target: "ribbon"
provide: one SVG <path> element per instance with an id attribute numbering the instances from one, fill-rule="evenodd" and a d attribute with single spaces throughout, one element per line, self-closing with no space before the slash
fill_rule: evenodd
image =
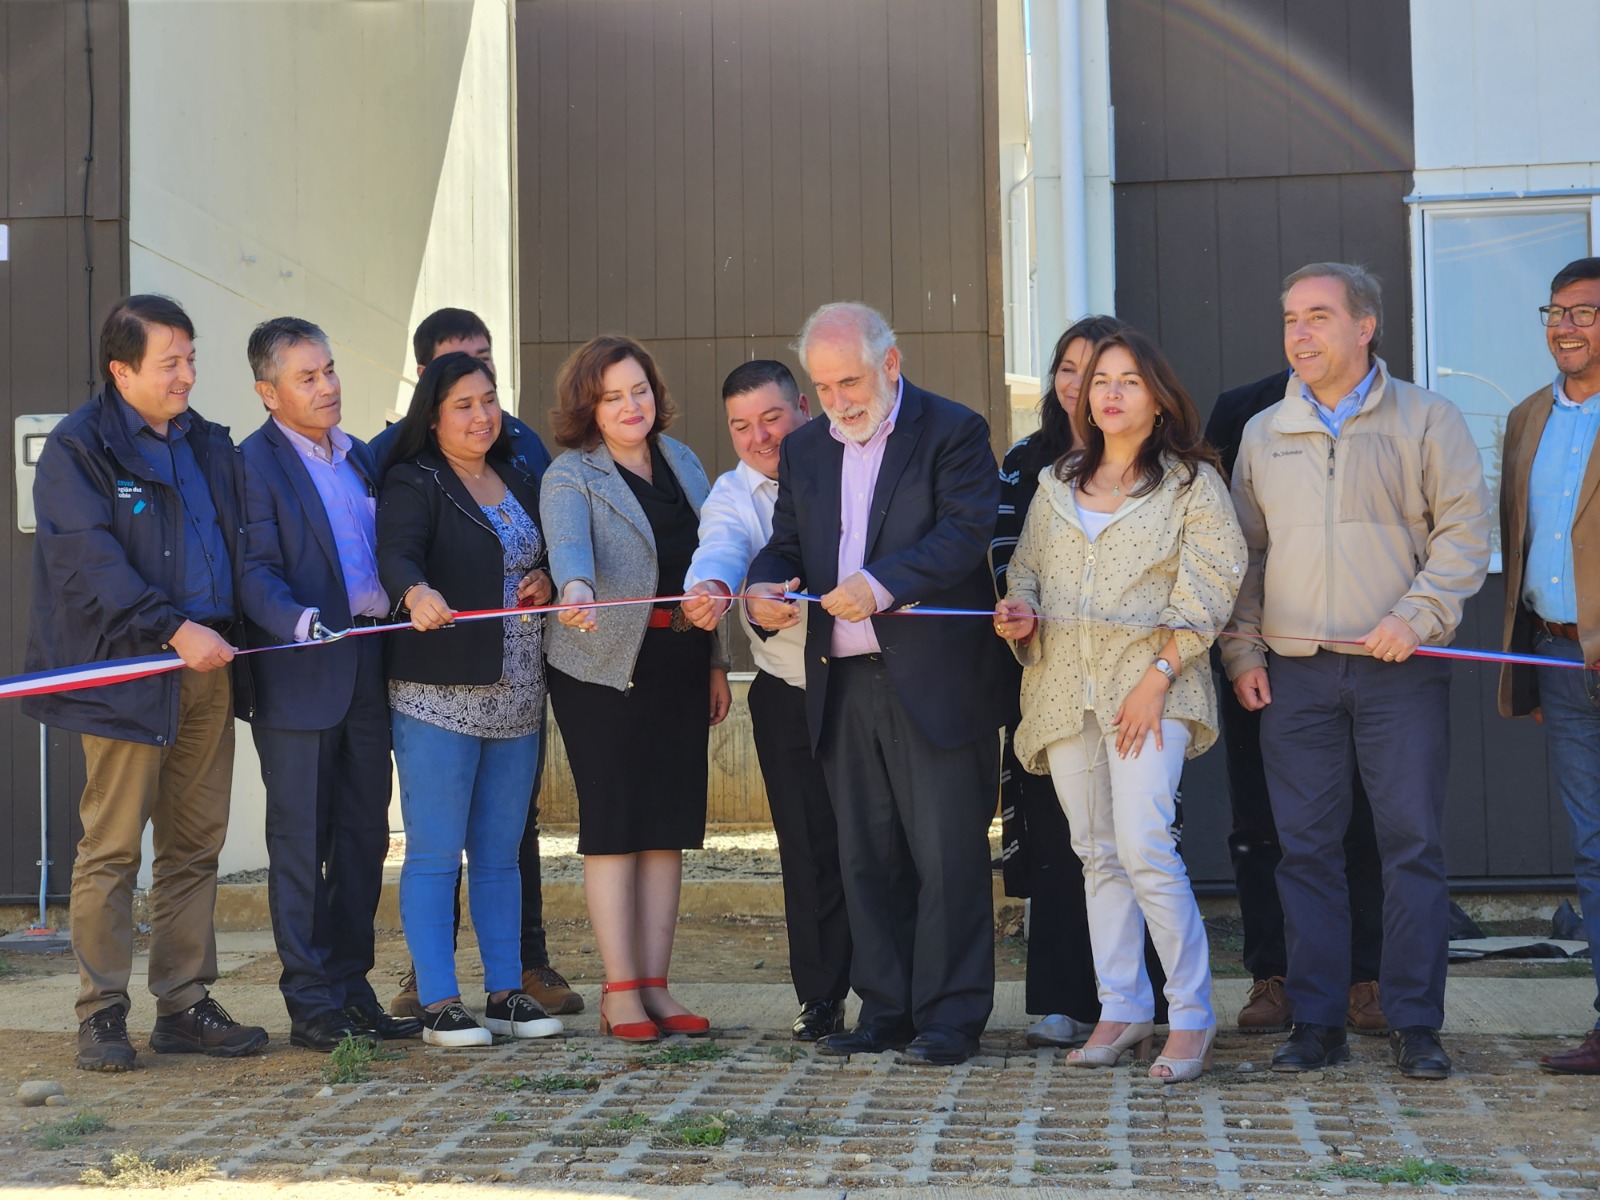
<path id="1" fill-rule="evenodd" d="M 1359 640 L 1280 634 L 1247 634 L 1224 630 L 1214 630 L 1079 617 L 1070 615 L 1035 614 L 1035 619 L 1153 630 L 1162 628 L 1196 633 L 1214 638 L 1230 637 L 1260 640 L 1267 638 L 1330 645 L 1359 646 L 1365 644 Z M 1412 654 L 1454 660 L 1590 670 L 1600 669 L 1578 661 L 1545 658 L 1536 655 L 1475 649 L 1418 646 Z M 877 614 L 887 616 L 980 617 L 993 620 L 995 611 L 933 607 L 918 605 Z M 798 592 L 784 592 L 784 599 L 819 601 L 819 596 Z"/>
<path id="2" fill-rule="evenodd" d="M 175 652 L 54 669 L 0 679 L 0 700 L 108 686 L 183 668 L 183 661 Z M 598 609 L 682 601 L 694 597 L 680 594 L 592 601 L 579 604 L 554 603 L 536 606 L 460 611 L 453 615 L 452 624 L 511 617 L 524 617 L 573 609 Z M 1418 647 L 1413 654 L 1463 661 L 1591 670 L 1586 663 L 1523 654 L 1466 648 Z M 237 649 L 235 657 L 331 644 L 342 639 L 412 629 L 409 621 L 339 630 L 316 640 Z M 878 615 L 893 616 L 956 617 L 993 619 L 993 610 L 947 608 L 918 605 Z M 1155 630 L 1161 625 L 1038 614 L 1036 619 Z M 1273 633 L 1273 639 L 1332 645 L 1359 646 L 1359 641 Z M 1224 630 L 1207 630 L 1177 627 L 1211 637 L 1254 637 Z M 821 597 L 805 592 L 783 592 L 783 600 L 819 602 Z M 714 598 L 729 600 L 772 599 L 741 594 Z"/>

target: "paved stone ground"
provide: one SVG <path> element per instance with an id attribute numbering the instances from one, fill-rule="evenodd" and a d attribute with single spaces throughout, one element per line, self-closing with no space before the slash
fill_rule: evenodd
<path id="1" fill-rule="evenodd" d="M 1051 1187 L 1199 1194 L 1346 1195 L 1375 1189 L 1363 1176 L 1410 1159 L 1463 1169 L 1469 1178 L 1439 1192 L 1500 1197 L 1591 1197 L 1600 1189 L 1599 1080 L 1551 1078 L 1534 1063 L 1556 1040 L 1462 1034 L 1451 1039 L 1458 1075 L 1445 1083 L 1403 1081 L 1388 1064 L 1385 1042 L 1358 1038 L 1351 1066 L 1306 1076 L 1273 1075 L 1263 1068 L 1274 1039 L 1233 1035 L 1219 1041 L 1217 1068 L 1199 1084 L 1164 1086 L 1145 1077 L 1143 1063 L 1094 1072 L 1066 1067 L 1063 1051 L 1026 1049 L 1018 1030 L 990 1034 L 976 1059 L 954 1069 L 915 1068 L 892 1052 L 843 1062 L 815 1055 L 772 1032 L 729 1028 L 712 1040 L 677 1039 L 641 1049 L 590 1036 L 445 1052 L 411 1043 L 403 1057 L 376 1064 L 368 1082 L 322 1088 L 316 1056 L 277 1047 L 224 1080 L 211 1064 L 193 1062 L 192 1086 L 151 1089 L 151 1103 L 120 1111 L 113 1126 L 63 1153 L 40 1150 L 14 1120 L 0 1138 L 0 1175 L 11 1185 L 68 1183 L 115 1148 L 215 1159 L 219 1175 L 239 1179 L 358 1179 L 424 1183 L 504 1183 L 586 1191 L 597 1185 L 669 1184 L 684 1196 L 733 1185 L 756 1192 L 821 1188 L 831 1195 L 933 1185 L 1049 1194 Z M 141 1078 L 80 1075 L 64 1080 L 84 1108 L 139 1087 Z M 53 1119 L 71 1110 L 17 1110 L 14 1118 Z"/>

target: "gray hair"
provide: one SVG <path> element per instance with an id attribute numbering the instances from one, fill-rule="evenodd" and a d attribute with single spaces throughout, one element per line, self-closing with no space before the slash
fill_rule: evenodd
<path id="1" fill-rule="evenodd" d="M 275 382 L 282 370 L 281 357 L 284 351 L 302 343 L 315 342 L 331 350 L 329 339 L 322 329 L 307 320 L 291 317 L 279 317 L 262 322 L 252 332 L 247 344 L 247 357 L 256 381 Z"/>
<path id="2" fill-rule="evenodd" d="M 832 302 L 822 306 L 809 316 L 801 328 L 791 348 L 798 356 L 802 365 L 806 367 L 809 345 L 814 337 L 846 330 L 859 338 L 863 365 L 880 367 L 886 355 L 896 344 L 896 335 L 886 319 L 876 310 L 860 302 Z"/>
<path id="3" fill-rule="evenodd" d="M 1331 278 L 1339 280 L 1343 284 L 1347 311 L 1358 320 L 1370 316 L 1375 322 L 1373 334 L 1368 346 L 1369 352 L 1377 352 L 1383 326 L 1381 284 L 1377 277 L 1363 266 L 1337 262 L 1321 262 L 1306 265 L 1288 275 L 1283 281 L 1280 296 L 1280 303 L 1284 302 L 1290 289 L 1297 283 L 1308 278 Z"/>

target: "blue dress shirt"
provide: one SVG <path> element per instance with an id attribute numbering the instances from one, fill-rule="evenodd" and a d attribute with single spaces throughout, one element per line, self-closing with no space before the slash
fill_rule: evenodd
<path id="1" fill-rule="evenodd" d="M 1560 375 L 1553 386 L 1554 403 L 1540 440 L 1530 472 L 1528 491 L 1527 553 L 1523 597 L 1531 612 L 1551 622 L 1576 623 L 1578 611 L 1571 542 L 1571 532 L 1578 496 L 1596 438 L 1600 433 L 1600 394 L 1576 405 L 1565 396 Z"/>
<path id="2" fill-rule="evenodd" d="M 231 559 L 208 484 L 187 438 L 190 420 L 187 412 L 169 420 L 166 435 L 157 434 L 143 417 L 119 395 L 118 401 L 132 441 L 159 480 L 175 490 L 179 499 L 181 540 L 181 586 L 171 602 L 189 619 L 197 622 L 234 620 L 235 614 Z"/>
<path id="3" fill-rule="evenodd" d="M 1309 385 L 1302 381 L 1300 393 L 1335 439 L 1339 436 L 1346 420 L 1361 409 L 1376 379 L 1378 365 L 1374 364 L 1364 378 L 1356 385 L 1355 389 L 1340 400 L 1333 409 L 1329 409 L 1317 400 Z"/>

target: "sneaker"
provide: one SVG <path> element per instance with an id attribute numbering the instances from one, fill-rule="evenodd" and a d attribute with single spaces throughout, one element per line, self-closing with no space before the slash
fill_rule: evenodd
<path id="1" fill-rule="evenodd" d="M 513 992 L 501 1000 L 487 999 L 484 1024 L 489 1031 L 499 1035 L 525 1039 L 549 1037 L 562 1033 L 565 1026 L 558 1020 L 549 1016 L 545 1009 L 524 992 Z"/>
<path id="2" fill-rule="evenodd" d="M 157 1053 L 198 1053 L 216 1057 L 234 1058 L 254 1053 L 264 1048 L 268 1041 L 267 1032 L 262 1027 L 246 1026 L 234 1021 L 216 1000 L 209 995 L 180 1013 L 157 1017 L 150 1039 L 150 1048 Z"/>
<path id="3" fill-rule="evenodd" d="M 522 991 L 533 998 L 547 1013 L 565 1015 L 581 1012 L 584 1008 L 584 998 L 571 987 L 568 981 L 550 965 L 546 965 L 525 969 L 522 974 Z"/>
<path id="4" fill-rule="evenodd" d="M 424 1043 L 449 1048 L 493 1045 L 493 1037 L 490 1031 L 479 1024 L 459 1001 L 448 1002 L 440 1011 L 424 1010 L 421 1018 L 423 1025 L 422 1036 Z"/>
<path id="5" fill-rule="evenodd" d="M 110 1005 L 96 1012 L 79 1024 L 78 1031 L 76 1065 L 78 1069 L 109 1072 L 124 1072 L 132 1069 L 137 1054 L 128 1039 L 124 1009 L 117 1005 Z"/>
<path id="6" fill-rule="evenodd" d="M 389 1007 L 390 1014 L 395 1017 L 423 1020 L 424 1014 L 418 993 L 416 975 L 414 967 L 409 967 L 400 984 L 400 989 Z"/>

